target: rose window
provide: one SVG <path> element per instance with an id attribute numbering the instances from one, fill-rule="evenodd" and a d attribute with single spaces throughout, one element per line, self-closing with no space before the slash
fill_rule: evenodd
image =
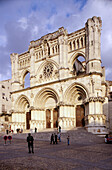
<path id="1" fill-rule="evenodd" d="M 45 66 L 43 70 L 43 73 L 45 78 L 48 77 L 50 77 L 52 75 L 53 69 L 53 65 L 50 63 L 49 63 L 46 65 Z"/>

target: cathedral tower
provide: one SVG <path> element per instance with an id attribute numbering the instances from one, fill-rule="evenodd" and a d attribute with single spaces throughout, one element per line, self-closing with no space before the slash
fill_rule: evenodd
<path id="1" fill-rule="evenodd" d="M 100 17 L 97 17 L 95 16 L 87 20 L 86 25 L 85 23 L 86 35 L 86 50 L 87 62 L 86 60 L 87 64 L 87 73 L 98 72 L 96 73 L 101 73 L 101 55 L 100 50 L 101 42 L 100 44 L 101 31 L 102 21 Z"/>

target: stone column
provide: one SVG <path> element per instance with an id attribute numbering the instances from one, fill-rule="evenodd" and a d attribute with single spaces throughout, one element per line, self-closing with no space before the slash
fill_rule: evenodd
<path id="1" fill-rule="evenodd" d="M 51 109 L 51 128 L 53 128 L 53 109 Z"/>
<path id="2" fill-rule="evenodd" d="M 12 70 L 12 90 L 15 90 L 13 91 L 18 90 L 20 89 L 20 85 L 19 74 L 18 68 L 19 64 L 18 62 L 19 62 L 18 58 L 18 54 L 17 53 L 13 53 L 10 55 Z"/>
<path id="3" fill-rule="evenodd" d="M 103 125 L 101 120 L 103 116 L 105 119 L 105 115 L 103 115 L 102 110 L 102 103 L 104 102 L 104 98 L 102 97 L 90 97 L 89 100 L 89 112 L 88 119 L 89 121 L 87 127 L 89 132 L 90 130 L 93 134 L 94 133 L 100 134 L 107 133 L 107 128 L 106 130 L 105 125 L 104 123 Z"/>
<path id="4" fill-rule="evenodd" d="M 35 85 L 35 53 L 34 48 L 31 48 L 30 51 L 31 58 L 30 65 L 30 85 L 31 87 Z"/>
<path id="5" fill-rule="evenodd" d="M 81 36 L 79 39 L 79 48 L 82 48 L 81 43 Z"/>

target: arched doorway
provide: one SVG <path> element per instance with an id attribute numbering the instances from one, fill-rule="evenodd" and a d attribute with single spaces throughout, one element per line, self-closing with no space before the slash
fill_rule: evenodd
<path id="1" fill-rule="evenodd" d="M 51 110 L 47 109 L 46 112 L 46 128 L 51 128 Z"/>
<path id="2" fill-rule="evenodd" d="M 58 116 L 59 118 L 58 108 L 54 108 L 53 113 L 53 128 L 57 128 L 58 126 Z"/>
<path id="3" fill-rule="evenodd" d="M 85 110 L 84 105 L 77 105 L 76 108 L 76 127 L 84 127 L 85 125 L 84 117 L 85 115 Z"/>
<path id="4" fill-rule="evenodd" d="M 55 90 L 50 88 L 45 88 L 41 90 L 36 96 L 34 105 L 35 107 L 39 106 L 37 107 L 44 109 L 45 111 L 45 128 L 56 128 L 58 125 L 58 109 L 57 104 L 59 100 L 59 97 Z"/>
<path id="5" fill-rule="evenodd" d="M 87 99 L 88 97 L 88 91 L 86 87 L 83 84 L 75 83 L 73 84 L 67 89 L 65 94 L 66 94 L 64 98 L 68 100 L 65 102 L 72 103 L 70 104 L 74 105 L 74 117 L 76 121 L 74 122 L 76 122 L 75 126 L 78 127 L 84 127 L 85 125 L 85 115 L 86 115 L 88 114 L 84 112 L 87 111 L 88 111 L 87 105 L 84 105 L 86 97 Z"/>
<path id="6" fill-rule="evenodd" d="M 57 128 L 58 126 L 58 116 L 59 118 L 58 108 L 53 108 L 55 109 L 47 109 L 46 112 L 46 128 Z"/>
<path id="7" fill-rule="evenodd" d="M 14 121 L 13 126 L 16 131 L 17 128 L 25 130 L 23 129 L 30 129 L 31 112 L 30 109 L 30 101 L 28 97 L 24 95 L 20 95 L 22 96 L 19 96 L 15 103 L 14 110 L 15 108 L 16 114 L 14 112 L 12 117 L 12 121 L 13 123 Z"/>
<path id="8" fill-rule="evenodd" d="M 26 129 L 30 129 L 30 125 L 31 115 L 31 111 L 30 111 L 26 113 Z"/>

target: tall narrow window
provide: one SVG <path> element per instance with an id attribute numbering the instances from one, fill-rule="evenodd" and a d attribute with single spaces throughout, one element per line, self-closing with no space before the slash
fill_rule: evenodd
<path id="1" fill-rule="evenodd" d="M 57 46 L 55 46 L 55 50 L 57 54 Z"/>
<path id="2" fill-rule="evenodd" d="M 52 54 L 54 54 L 54 46 L 52 49 Z"/>
<path id="3" fill-rule="evenodd" d="M 79 38 L 77 41 L 77 47 L 79 50 Z"/>
<path id="4" fill-rule="evenodd" d="M 74 51 L 76 49 L 75 42 L 76 41 L 73 41 L 73 45 Z"/>
<path id="5" fill-rule="evenodd" d="M 70 41 L 69 45 L 69 49 L 71 52 L 72 48 L 72 45 Z"/>
<path id="6" fill-rule="evenodd" d="M 30 73 L 28 72 L 25 77 L 24 86 L 24 88 L 26 88 L 30 87 Z"/>
<path id="7" fill-rule="evenodd" d="M 83 47 L 83 38 L 81 38 L 81 47 Z"/>

